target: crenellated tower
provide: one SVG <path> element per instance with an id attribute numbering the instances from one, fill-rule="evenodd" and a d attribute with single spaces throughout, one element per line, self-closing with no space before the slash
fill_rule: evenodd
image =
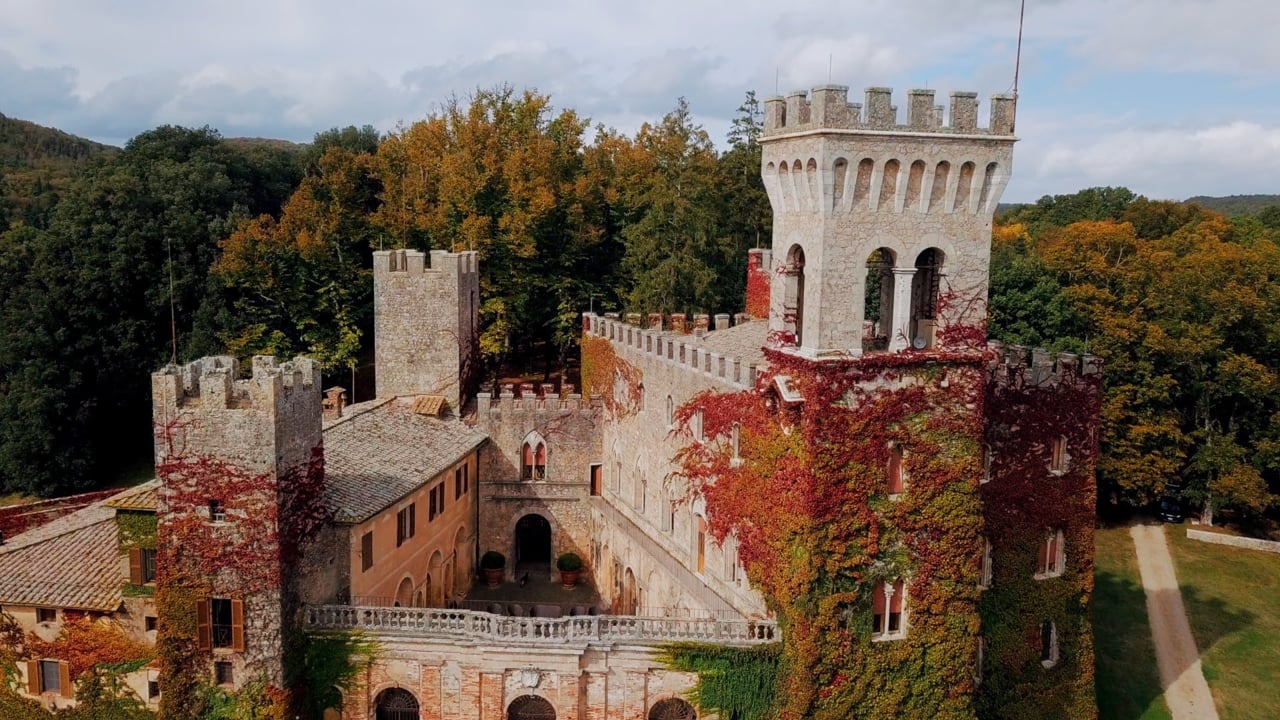
<path id="1" fill-rule="evenodd" d="M 848 102 L 847 87 L 830 85 L 765 100 L 762 175 L 774 213 L 770 330 L 794 339 L 799 352 L 807 357 L 854 356 L 870 351 L 933 347 L 945 343 L 947 328 L 985 323 L 992 216 L 1011 172 L 1015 103 L 1013 95 L 992 95 L 989 126 L 979 129 L 976 93 L 952 92 L 949 112 L 935 103 L 932 89 L 908 92 L 907 123 L 900 124 L 889 88 L 867 88 L 865 105 Z"/>
<path id="2" fill-rule="evenodd" d="M 298 556 L 321 522 L 318 510 L 324 482 L 321 425 L 320 365 L 303 357 L 279 364 L 273 357 L 256 356 L 249 377 L 241 379 L 238 362 L 232 357 L 207 357 L 185 366 L 170 365 L 152 375 L 156 467 L 159 480 L 157 610 L 161 626 L 162 688 L 171 711 L 180 706 L 191 673 L 202 673 L 217 684 L 236 686 L 258 678 L 281 687 L 298 600 Z"/>
<path id="3" fill-rule="evenodd" d="M 384 397 L 425 393 L 444 395 L 455 408 L 461 407 L 474 379 L 478 348 L 479 269 L 477 251 L 455 253 L 434 250 L 428 255 L 411 249 L 374 252 L 375 353 L 377 396 Z"/>

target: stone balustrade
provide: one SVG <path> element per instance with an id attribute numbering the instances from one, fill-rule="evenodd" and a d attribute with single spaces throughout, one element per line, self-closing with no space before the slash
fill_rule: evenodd
<path id="1" fill-rule="evenodd" d="M 477 611 L 451 609 L 327 605 L 303 607 L 302 626 L 305 631 L 356 630 L 373 635 L 402 635 L 424 638 L 521 645 L 566 645 L 609 644 L 654 645 L 684 641 L 739 646 L 763 644 L 781 639 L 776 622 L 771 620 L 723 619 L 686 619 L 630 616 L 581 616 L 554 618 L 516 617 Z"/>

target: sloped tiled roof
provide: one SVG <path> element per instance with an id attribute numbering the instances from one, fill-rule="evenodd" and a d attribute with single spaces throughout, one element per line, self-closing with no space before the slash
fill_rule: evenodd
<path id="1" fill-rule="evenodd" d="M 0 547 L 0 604 L 30 605 L 104 611 L 115 611 L 122 602 L 121 586 L 125 578 L 121 577 L 115 511 L 105 500 L 5 541 Z"/>
<path id="2" fill-rule="evenodd" d="M 454 464 L 485 441 L 487 436 L 451 416 L 439 418 L 415 413 L 415 397 L 374 400 L 345 408 L 343 418 L 326 424 L 324 431 L 326 490 L 326 503 L 338 522 L 358 524 L 400 500 Z"/>
<path id="3" fill-rule="evenodd" d="M 108 506 L 119 509 L 145 511 L 157 511 L 159 480 L 152 480 L 134 487 L 110 498 L 105 502 Z"/>

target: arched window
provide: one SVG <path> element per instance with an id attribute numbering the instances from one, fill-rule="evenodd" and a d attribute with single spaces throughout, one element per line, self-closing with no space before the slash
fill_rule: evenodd
<path id="1" fill-rule="evenodd" d="M 697 518 L 696 536 L 695 540 L 696 566 L 697 572 L 701 574 L 705 573 L 706 565 L 706 552 L 708 524 L 705 518 L 700 515 Z"/>
<path id="2" fill-rule="evenodd" d="M 1041 626 L 1041 658 L 1042 666 L 1046 668 L 1050 668 L 1057 664 L 1059 657 L 1058 639 L 1056 631 L 1056 625 L 1050 621 L 1044 621 Z"/>
<path id="3" fill-rule="evenodd" d="M 873 589 L 873 617 L 872 640 L 888 640 L 899 639 L 905 636 L 906 632 L 905 614 L 906 588 L 904 581 L 900 579 L 890 583 L 882 582 L 876 584 Z"/>
<path id="4" fill-rule="evenodd" d="M 941 276 L 944 259 L 943 253 L 936 248 L 928 248 L 918 255 L 915 262 L 915 273 L 912 279 L 912 298 L 911 329 L 910 340 L 916 348 L 929 348 L 934 346 Z"/>
<path id="5" fill-rule="evenodd" d="M 896 262 L 896 255 L 887 248 L 877 248 L 867 257 L 864 296 L 863 336 L 864 350 L 887 350 L 892 329 L 893 317 L 894 285 L 895 280 L 893 272 Z"/>
<path id="6" fill-rule="evenodd" d="M 648 720 L 696 720 L 697 715 L 693 706 L 685 700 L 677 698 L 668 698 L 659 701 L 651 707 L 647 716 Z"/>
<path id="7" fill-rule="evenodd" d="M 805 253 L 799 245 L 793 245 L 788 254 L 785 268 L 784 289 L 784 325 L 794 333 L 796 347 L 802 346 L 803 330 L 804 326 L 805 266 Z"/>
<path id="8" fill-rule="evenodd" d="M 645 508 L 647 491 L 647 481 L 639 458 L 637 456 L 634 467 L 634 491 L 633 506 L 642 516 L 645 512 Z"/>
<path id="9" fill-rule="evenodd" d="M 903 464 L 904 456 L 901 446 L 894 445 L 890 448 L 886 467 L 887 485 L 888 494 L 892 497 L 899 495 L 904 491 L 905 481 Z"/>
<path id="10" fill-rule="evenodd" d="M 531 695 L 525 695 L 514 700 L 508 708 L 507 715 L 508 720 L 556 720 L 557 715 L 554 708 L 549 701 L 539 696 Z"/>
<path id="11" fill-rule="evenodd" d="M 731 443 L 732 459 L 735 464 L 740 464 L 741 459 L 740 454 L 740 422 L 734 421 L 731 426 L 731 435 L 730 439 Z"/>
<path id="12" fill-rule="evenodd" d="M 415 697 L 407 691 L 401 688 L 390 688 L 381 692 L 375 701 L 376 709 L 376 720 L 419 720 L 419 704 Z"/>
<path id="13" fill-rule="evenodd" d="M 1065 537 L 1063 531 L 1059 529 L 1052 529 L 1047 532 L 1044 540 L 1041 544 L 1039 549 L 1036 579 L 1042 579 L 1058 577 L 1063 574 L 1065 567 Z"/>
<path id="14" fill-rule="evenodd" d="M 665 421 L 668 428 L 672 427 L 674 424 L 674 414 L 675 410 L 674 401 L 671 395 L 666 396 L 666 408 Z"/>
<path id="15" fill-rule="evenodd" d="M 1056 474 L 1063 474 L 1067 469 L 1070 457 L 1067 452 L 1067 440 L 1065 436 L 1059 436 L 1053 440 L 1051 448 L 1051 454 L 1049 468 L 1051 473 Z"/>
<path id="16" fill-rule="evenodd" d="M 547 449 L 545 440 L 536 432 L 531 432 L 526 438 L 522 446 L 522 471 L 521 478 L 525 481 L 541 481 L 546 480 Z"/>

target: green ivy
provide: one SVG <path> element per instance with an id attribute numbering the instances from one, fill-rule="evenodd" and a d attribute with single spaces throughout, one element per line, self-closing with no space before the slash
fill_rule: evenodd
<path id="1" fill-rule="evenodd" d="M 134 548 L 153 549 L 157 548 L 158 522 L 157 514 L 152 512 L 139 512 L 123 510 L 119 510 L 116 515 L 119 534 L 119 554 L 124 555 Z"/>
<path id="2" fill-rule="evenodd" d="M 358 676 L 371 665 L 379 649 L 377 643 L 366 639 L 360 632 L 306 636 L 303 642 L 302 653 L 303 662 L 298 671 L 302 674 L 302 678 L 296 678 L 288 684 L 304 694 L 302 703 L 312 717 L 320 718 L 326 709 L 342 709 L 345 692 L 350 690 Z"/>
<path id="3" fill-rule="evenodd" d="M 747 648 L 738 648 L 696 643 L 675 643 L 664 646 L 660 657 L 662 662 L 672 669 L 696 673 L 699 678 L 689 697 L 703 714 L 715 713 L 723 720 L 764 720 L 775 716 L 776 689 L 781 645 L 777 644 Z"/>

